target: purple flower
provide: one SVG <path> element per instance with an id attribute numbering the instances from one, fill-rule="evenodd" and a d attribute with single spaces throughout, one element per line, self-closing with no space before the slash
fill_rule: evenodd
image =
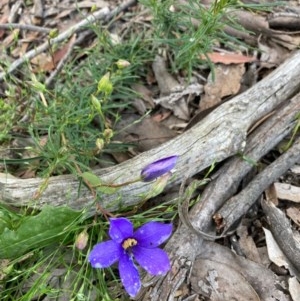
<path id="1" fill-rule="evenodd" d="M 151 181 L 161 176 L 170 171 L 175 167 L 178 158 L 179 157 L 175 155 L 173 156 L 167 157 L 154 162 L 148 165 L 144 168 L 142 169 L 141 173 L 142 181 L 146 182 Z"/>
<path id="2" fill-rule="evenodd" d="M 125 218 L 111 218 L 110 223 L 109 236 L 112 239 L 95 245 L 89 255 L 89 261 L 94 268 L 107 268 L 119 260 L 119 272 L 121 280 L 128 294 L 133 297 L 137 294 L 141 286 L 141 282 L 138 271 L 133 259 L 149 273 L 152 275 L 164 275 L 170 268 L 170 263 L 167 252 L 157 247 L 169 238 L 172 232 L 172 224 L 166 224 L 158 222 L 148 222 L 135 231 L 131 222 Z"/>

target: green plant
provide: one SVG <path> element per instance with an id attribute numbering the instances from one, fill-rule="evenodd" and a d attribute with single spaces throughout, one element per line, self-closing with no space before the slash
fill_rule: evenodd
<path id="1" fill-rule="evenodd" d="M 29 157 L 24 156 L 20 159 L 15 158 L 14 164 L 19 163 L 21 167 L 33 170 L 46 179 L 52 175 L 67 173 L 77 174 L 89 170 L 92 165 L 102 160 L 101 153 L 119 151 L 128 146 L 113 143 L 114 127 L 119 119 L 119 113 L 130 105 L 131 100 L 135 94 L 129 86 L 142 75 L 145 62 L 148 54 L 144 49 L 141 37 L 133 37 L 121 44 L 113 45 L 108 33 L 102 32 L 98 35 L 99 42 L 94 48 L 90 50 L 86 59 L 78 65 L 76 58 L 65 68 L 53 90 L 48 89 L 43 83 L 44 75 L 29 73 L 29 78 L 24 74 L 25 79 L 21 81 L 13 77 L 7 83 L 12 87 L 16 84 L 22 88 L 17 90 L 27 101 L 28 107 L 25 113 L 28 117 L 19 124 L 23 132 L 29 134 L 32 142 L 26 146 L 23 152 L 30 153 Z M 13 123 L 12 114 L 15 110 L 15 105 L 8 105 L 3 100 L 0 104 L 6 113 L 2 116 Z M 9 137 L 8 134 L 13 125 L 6 122 L 1 138 Z M 82 50 L 78 51 L 78 56 L 82 56 Z M 7 165 L 13 161 L 5 160 Z"/>
<path id="2" fill-rule="evenodd" d="M 0 113 L 1 111 L 0 118 L 0 143 L 9 139 L 10 137 L 10 133 L 14 124 L 16 112 L 16 105 L 14 102 L 10 101 L 4 101 L 6 100 L 0 98 Z"/>
<path id="3" fill-rule="evenodd" d="M 237 0 L 228 0 L 214 1 L 208 9 L 199 1 L 190 0 L 183 4 L 179 4 L 175 1 L 171 0 L 166 1 L 144 0 L 139 1 L 150 9 L 153 16 L 153 24 L 155 36 L 155 41 L 158 47 L 166 47 L 173 58 L 173 68 L 176 70 L 186 69 L 190 75 L 195 65 L 201 61 L 201 58 L 211 51 L 216 41 L 229 41 L 224 33 L 223 28 L 230 23 L 234 23 L 225 17 L 229 10 L 237 7 Z"/>
<path id="4" fill-rule="evenodd" d="M 214 1 L 210 7 L 206 8 L 199 1 L 189 0 L 184 4 L 179 5 L 173 0 L 141 0 L 140 2 L 149 8 L 153 17 L 151 29 L 143 28 L 138 32 L 132 27 L 122 37 L 122 42 L 116 43 L 107 29 L 102 30 L 99 26 L 89 26 L 96 33 L 96 43 L 87 49 L 76 48 L 75 54 L 57 78 L 53 90 L 44 85 L 46 76 L 42 72 L 36 73 L 26 66 L 20 71 L 19 78 L 15 76 L 7 77 L 5 94 L 0 100 L 0 141 L 8 142 L 12 139 L 27 138 L 25 145 L 16 158 L 1 160 L 7 165 L 17 164 L 18 169 L 25 168 L 46 179 L 35 197 L 46 188 L 49 176 L 72 173 L 79 177 L 98 198 L 105 198 L 105 194 L 116 193 L 118 187 L 102 182 L 91 170 L 93 166 L 103 160 L 102 154 L 126 149 L 127 145 L 116 144 L 113 140 L 115 124 L 119 121 L 122 110 L 129 107 L 135 94 L 131 89 L 132 83 L 145 78 L 150 65 L 157 52 L 164 50 L 174 71 L 188 71 L 189 76 L 205 54 L 211 51 L 216 41 L 226 44 L 233 42 L 240 43 L 225 34 L 223 30 L 226 24 L 236 25 L 234 19 L 226 18 L 229 11 L 242 6 L 238 1 L 228 0 Z M 78 212 L 66 207 L 45 207 L 40 211 L 23 208 L 16 212 L 15 208 L 0 207 L 0 260 L 2 264 L 0 271 L 0 299 L 18 301 L 39 300 L 46 296 L 55 299 L 64 296 L 70 300 L 125 300 L 122 288 L 117 285 L 119 276 L 116 269 L 93 270 L 86 259 L 93 245 L 106 238 L 108 224 L 106 220 L 98 216 L 90 217 L 90 212 L 96 209 L 88 207 Z M 176 219 L 178 204 L 176 199 L 171 202 L 148 207 L 121 208 L 117 215 L 129 216 L 135 227 L 152 220 L 165 222 Z M 164 178 L 162 182 L 154 182 L 148 194 L 140 195 L 142 202 L 162 192 L 169 178 Z M 157 176 L 157 171 L 148 168 L 146 176 L 152 179 Z M 205 177 L 205 179 L 214 167 L 212 164 Z M 50 50 L 52 56 L 55 49 Z"/>

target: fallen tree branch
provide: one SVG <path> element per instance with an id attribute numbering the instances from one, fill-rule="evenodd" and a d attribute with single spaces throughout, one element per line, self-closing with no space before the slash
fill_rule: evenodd
<path id="1" fill-rule="evenodd" d="M 252 180 L 240 193 L 236 195 L 226 202 L 222 208 L 216 213 L 217 218 L 222 220 L 222 224 L 219 226 L 223 231 L 224 234 L 229 230 L 232 225 L 242 217 L 257 200 L 262 193 L 274 182 L 282 175 L 297 162 L 300 160 L 300 138 L 298 138 L 291 147 L 277 159 L 269 165 Z"/>
<path id="2" fill-rule="evenodd" d="M 98 20 L 105 18 L 109 13 L 109 9 L 106 7 L 94 13 L 94 14 L 89 16 L 85 19 L 71 27 L 56 37 L 45 42 L 41 45 L 31 50 L 26 53 L 21 57 L 13 62 L 7 70 L 8 71 L 0 73 L 0 81 L 4 80 L 6 75 L 11 73 L 27 61 L 31 60 L 33 58 L 39 54 L 47 50 L 50 46 L 63 41 L 69 38 L 76 32 L 86 26 Z"/>
<path id="3" fill-rule="evenodd" d="M 166 300 L 173 300 L 174 296 L 180 285 L 188 280 L 193 263 L 198 253 L 211 258 L 211 254 L 207 255 L 204 250 L 210 245 L 202 238 L 210 240 L 214 238 L 206 233 L 215 233 L 210 231 L 212 227 L 212 216 L 221 206 L 225 201 L 237 191 L 240 181 L 253 166 L 238 156 L 236 156 L 227 162 L 218 172 L 218 177 L 206 186 L 199 202 L 195 204 L 190 213 L 189 217 L 185 214 L 183 221 L 167 244 L 166 249 L 173 261 L 171 272 L 164 278 L 151 282 L 149 276 L 144 278 L 145 287 L 136 300 L 149 300 L 153 301 Z M 297 114 L 300 110 L 300 92 L 295 97 L 287 101 L 263 124 L 258 128 L 248 137 L 246 149 L 244 154 L 255 161 L 259 159 L 282 140 L 295 127 Z M 191 194 L 190 187 L 188 187 L 184 195 Z M 270 291 L 264 291 L 259 289 L 260 294 L 265 295 Z M 199 229 L 207 231 L 205 233 L 199 231 Z M 184 213 L 179 212 L 179 217 Z M 195 183 L 190 185 L 197 185 L 197 180 Z M 202 181 L 198 181 L 200 185 Z M 179 211 L 181 206 L 179 203 Z"/>
<path id="4" fill-rule="evenodd" d="M 194 175 L 209 166 L 214 162 L 219 162 L 239 152 L 243 151 L 245 144 L 248 129 L 256 122 L 273 110 L 280 104 L 292 96 L 299 90 L 300 66 L 300 52 L 296 52 L 293 56 L 263 80 L 244 93 L 223 104 L 206 117 L 200 122 L 183 134 L 160 146 L 112 168 L 100 169 L 94 171 L 105 183 L 121 183 L 137 177 L 144 166 L 160 158 L 175 154 L 180 156 L 176 168 L 177 170 L 169 185 L 179 184 L 185 177 Z M 83 187 L 78 192 L 79 180 L 73 175 L 53 176 L 47 182 L 48 186 L 38 200 L 33 201 L 33 197 L 45 180 L 36 178 L 26 180 L 6 178 L 0 178 L 0 197 L 2 202 L 16 206 L 30 205 L 39 208 L 46 204 L 59 205 L 67 204 L 73 208 L 78 209 L 84 208 L 94 202 L 93 196 L 87 188 Z M 125 207 L 135 205 L 142 201 L 141 196 L 150 190 L 151 183 L 138 182 L 121 188 L 115 195 L 103 195 L 99 200 L 102 207 L 108 210 L 117 210 L 120 206 Z"/>
<path id="5" fill-rule="evenodd" d="M 291 226 L 290 222 L 283 212 L 275 206 L 272 202 L 264 199 L 261 203 L 264 212 L 267 218 L 267 220 L 270 226 L 270 229 L 277 243 L 281 250 L 286 256 L 297 270 L 300 273 L 300 244 L 294 236 Z"/>
<path id="6" fill-rule="evenodd" d="M 29 24 L 28 24 L 10 23 L 6 24 L 0 24 L 0 29 L 5 29 L 9 30 L 14 29 L 18 29 L 32 31 L 40 32 L 45 33 L 50 33 L 52 29 L 50 28 L 49 28 L 38 26 L 33 25 Z"/>
<path id="7" fill-rule="evenodd" d="M 252 169 L 253 165 L 239 156 L 235 156 L 227 161 L 218 171 L 216 179 L 209 183 L 201 195 L 201 202 L 197 203 L 192 210 L 191 214 L 198 217 L 194 225 L 197 229 L 201 229 L 210 234 L 214 233 L 215 228 L 212 217 L 221 206 L 231 197 L 236 193 L 240 184 L 243 179 Z M 300 92 L 295 97 L 284 102 L 282 106 L 276 110 L 273 115 L 256 129 L 247 139 L 247 144 L 243 154 L 247 158 L 251 159 L 253 162 L 257 162 L 280 142 L 287 135 L 292 131 L 297 122 L 297 115 L 300 111 Z"/>

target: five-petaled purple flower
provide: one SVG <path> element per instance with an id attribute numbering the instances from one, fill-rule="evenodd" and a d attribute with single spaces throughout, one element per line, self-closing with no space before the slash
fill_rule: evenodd
<path id="1" fill-rule="evenodd" d="M 170 156 L 156 161 L 148 165 L 144 168 L 142 169 L 141 174 L 142 181 L 146 182 L 151 181 L 165 174 L 170 171 L 175 167 L 178 157 L 179 156 L 173 155 L 175 156 Z"/>
<path id="2" fill-rule="evenodd" d="M 103 268 L 108 267 L 119 260 L 119 272 L 121 280 L 128 294 L 133 297 L 137 294 L 141 286 L 141 282 L 137 268 L 133 260 L 134 257 L 136 262 L 152 275 L 165 275 L 170 268 L 170 263 L 167 252 L 157 247 L 169 238 L 172 232 L 172 224 L 166 224 L 158 222 L 149 222 L 134 231 L 133 225 L 127 218 L 111 218 L 110 221 L 109 235 L 112 240 L 96 244 L 89 255 L 89 261 L 94 268 Z"/>

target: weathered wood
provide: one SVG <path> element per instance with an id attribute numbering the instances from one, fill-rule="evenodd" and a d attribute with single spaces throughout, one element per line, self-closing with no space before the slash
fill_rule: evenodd
<path id="1" fill-rule="evenodd" d="M 244 149 L 247 130 L 258 120 L 270 112 L 280 104 L 299 90 L 300 66 L 300 52 L 296 52 L 293 56 L 268 76 L 246 92 L 221 105 L 199 123 L 185 133 L 158 147 L 112 168 L 95 170 L 96 174 L 100 176 L 103 181 L 117 183 L 124 182 L 137 177 L 144 166 L 153 161 L 163 157 L 175 154 L 180 156 L 177 164 L 174 178 L 169 185 L 179 184 L 186 175 L 192 176 L 215 162 L 219 162 L 231 156 Z M 93 203 L 93 195 L 84 187 L 79 187 L 79 181 L 75 176 L 69 175 L 50 177 L 46 189 L 38 200 L 33 201 L 33 197 L 43 183 L 44 179 L 22 179 L 0 178 L 0 196 L 1 202 L 15 206 L 30 205 L 40 208 L 45 204 L 59 205 L 66 204 L 78 209 Z M 139 182 L 122 188 L 114 195 L 104 195 L 99 200 L 103 207 L 110 210 L 115 210 L 121 205 L 122 207 L 137 204 L 141 199 L 140 195 L 148 191 L 151 184 Z"/>
<path id="2" fill-rule="evenodd" d="M 31 59 L 35 57 L 39 54 L 45 51 L 52 45 L 58 44 L 65 40 L 69 38 L 75 33 L 81 30 L 88 25 L 93 23 L 98 20 L 104 20 L 104 22 L 109 22 L 112 18 L 136 3 L 136 0 L 130 0 L 122 4 L 111 11 L 107 6 L 98 11 L 94 12 L 90 15 L 86 17 L 78 23 L 77 23 L 58 35 L 58 36 L 48 40 L 42 44 L 29 51 L 13 62 L 5 72 L 0 72 L 0 83 L 4 80 L 7 75 L 13 72 L 26 62 L 30 61 Z"/>
<path id="3" fill-rule="evenodd" d="M 300 138 L 297 138 L 292 146 L 284 153 L 277 159 L 269 165 L 261 172 L 257 175 L 254 178 L 242 191 L 228 200 L 216 214 L 222 219 L 222 223 L 219 227 L 224 231 L 222 232 L 227 232 L 234 223 L 247 212 L 256 201 L 263 192 L 282 175 L 286 173 L 288 169 L 295 165 L 300 159 Z"/>
<path id="4" fill-rule="evenodd" d="M 197 203 L 193 208 L 191 214 L 197 217 L 194 226 L 197 229 L 201 229 L 207 233 L 215 233 L 215 226 L 212 217 L 225 202 L 236 193 L 241 182 L 254 166 L 239 156 L 234 156 L 226 161 L 218 171 L 218 176 L 206 186 L 201 196 L 201 202 Z M 292 98 L 286 101 L 269 118 L 247 137 L 247 144 L 245 149 L 243 155 L 255 162 L 257 162 L 272 149 L 277 145 L 295 128 L 297 121 L 297 116 L 300 111 L 300 92 Z"/>
<path id="5" fill-rule="evenodd" d="M 218 176 L 215 180 L 208 184 L 201 195 L 201 201 L 196 203 L 190 212 L 189 217 L 184 215 L 183 222 L 178 228 L 167 244 L 166 249 L 172 261 L 172 269 L 165 277 L 151 280 L 149 276 L 144 277 L 144 287 L 137 299 L 145 301 L 149 300 L 153 301 L 157 300 L 174 300 L 174 297 L 178 292 L 180 285 L 189 281 L 190 273 L 190 268 L 193 268 L 193 263 L 198 253 L 205 258 L 211 258 L 217 255 L 214 246 L 210 254 L 206 253 L 210 246 L 207 241 L 202 239 L 212 238 L 199 232 L 199 228 L 208 233 L 215 235 L 214 232 L 209 232 L 213 215 L 222 204 L 237 191 L 240 182 L 253 166 L 239 157 L 235 156 L 226 162 L 217 172 Z M 247 145 L 245 151 L 245 155 L 253 160 L 258 160 L 265 154 L 282 140 L 287 134 L 291 132 L 297 122 L 296 118 L 297 114 L 300 110 L 300 92 L 294 97 L 286 102 L 263 124 L 258 127 L 247 139 Z M 269 290 L 264 290 L 265 285 L 255 287 L 260 296 L 268 295 Z M 279 295 L 280 291 L 276 291 L 275 277 L 274 282 L 269 274 L 274 292 Z M 238 212 L 234 211 L 237 218 L 242 215 Z M 250 198 L 253 193 L 248 193 L 246 200 Z M 238 203 L 242 203 L 243 199 L 238 198 Z M 243 260 L 243 258 L 237 257 L 236 261 Z M 279 299 L 286 300 L 286 298 L 282 297 Z M 180 211 L 179 207 L 179 216 L 181 216 Z M 221 257 L 226 249 L 223 250 Z M 269 269 L 265 271 L 269 273 Z"/>
<path id="6" fill-rule="evenodd" d="M 270 226 L 270 229 L 277 243 L 281 250 L 291 262 L 298 273 L 299 278 L 300 266 L 300 243 L 295 237 L 292 230 L 290 222 L 284 213 L 279 209 L 270 201 L 266 200 L 262 200 L 261 204 L 264 212 L 267 218 L 267 220 Z"/>

